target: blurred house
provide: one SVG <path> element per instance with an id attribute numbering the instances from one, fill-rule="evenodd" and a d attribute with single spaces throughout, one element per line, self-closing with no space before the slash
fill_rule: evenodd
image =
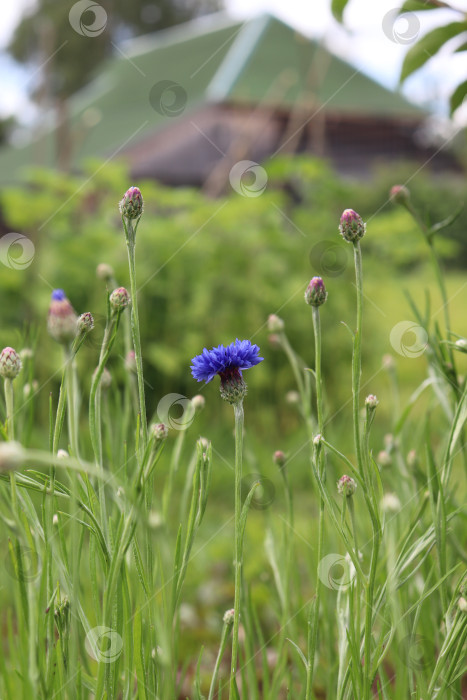
<path id="1" fill-rule="evenodd" d="M 203 186 L 214 195 L 223 189 L 232 165 L 241 160 L 262 161 L 275 154 L 306 152 L 328 158 L 342 174 L 366 176 L 375 160 L 412 159 L 438 170 L 458 168 L 452 154 L 428 144 L 422 137 L 428 113 L 369 78 L 316 42 L 268 14 L 241 23 L 218 14 L 128 42 L 119 48 L 116 55 L 93 81 L 72 99 L 70 104 L 72 142 L 70 167 L 76 170 L 87 156 L 107 160 L 125 158 L 135 179 L 153 177 L 168 184 Z M 0 151 L 0 177 L 17 178 L 22 166 L 34 164 L 52 166 L 61 160 L 59 132 L 51 123 L 33 143 Z"/>

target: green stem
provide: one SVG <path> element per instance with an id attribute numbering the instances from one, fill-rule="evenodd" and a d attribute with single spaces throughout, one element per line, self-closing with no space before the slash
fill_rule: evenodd
<path id="1" fill-rule="evenodd" d="M 319 567 L 322 556 L 324 537 L 324 499 L 320 494 L 319 507 L 319 527 L 318 542 L 316 588 L 316 597 L 313 612 L 311 636 L 311 642 L 307 664 L 306 700 L 311 699 L 314 671 L 315 659 L 318 636 L 318 629 L 322 587 L 319 575 Z M 321 328 L 319 311 L 319 307 L 312 306 L 312 312 L 315 346 L 315 369 L 318 430 L 321 435 L 324 429 L 322 387 L 321 358 Z M 317 472 L 319 475 L 320 479 L 324 480 L 324 449 L 319 449 L 318 454 Z"/>
<path id="2" fill-rule="evenodd" d="M 135 238 L 136 228 L 133 227 L 133 221 L 123 219 L 126 236 L 128 254 L 131 297 L 131 327 L 137 372 L 138 387 L 139 407 L 143 439 L 143 452 L 147 443 L 148 435 L 146 412 L 143 370 L 139 320 L 137 297 L 136 278 L 135 255 Z"/>
<path id="3" fill-rule="evenodd" d="M 232 651 L 230 681 L 229 700 L 233 700 L 237 697 L 236 678 L 236 674 L 238 651 L 238 641 L 241 595 L 242 542 L 241 521 L 241 512 L 242 508 L 241 497 L 242 461 L 243 439 L 243 423 L 244 419 L 243 402 L 234 403 L 235 429 L 235 549 L 234 560 L 235 582 L 234 617 L 234 621 L 232 639 Z"/>
<path id="4" fill-rule="evenodd" d="M 231 624 L 224 622 L 221 637 L 220 645 L 211 681 L 210 688 L 208 696 L 208 700 L 213 700 L 216 689 L 216 685 L 220 667 L 220 664 L 224 654 L 226 648 L 231 627 Z"/>
<path id="5" fill-rule="evenodd" d="M 14 398 L 13 381 L 11 378 L 5 377 L 4 382 L 4 387 L 7 418 L 7 424 L 8 438 L 13 441 L 15 439 L 14 420 Z M 11 470 L 10 476 L 12 507 L 15 518 L 18 514 L 16 479 L 15 472 Z"/>
<path id="6" fill-rule="evenodd" d="M 71 578 L 72 582 L 71 595 L 71 602 L 72 610 L 77 611 L 79 607 L 79 525 L 76 515 L 79 507 L 77 498 L 78 492 L 78 477 L 76 472 L 71 469 L 70 474 L 71 516 L 70 532 L 71 564 Z M 75 393 L 75 380 L 73 366 L 74 355 L 70 347 L 64 346 L 64 354 L 67 392 L 66 390 L 69 434 L 69 441 L 73 457 L 78 458 L 78 434 Z M 78 659 L 79 640 L 78 617 L 76 616 L 71 627 L 71 642 L 68 668 L 73 669 L 77 667 Z M 72 698 L 77 696 L 76 688 L 72 688 Z"/>
<path id="7" fill-rule="evenodd" d="M 364 463 L 362 454 L 362 450 L 360 428 L 359 403 L 361 370 L 361 343 L 362 327 L 363 305 L 363 285 L 362 262 L 361 250 L 359 241 L 354 243 L 354 257 L 356 278 L 357 300 L 357 326 L 354 338 L 354 342 L 352 362 L 352 384 L 353 406 L 353 425 L 354 439 L 357 461 L 357 466 L 360 473 L 364 476 Z"/>

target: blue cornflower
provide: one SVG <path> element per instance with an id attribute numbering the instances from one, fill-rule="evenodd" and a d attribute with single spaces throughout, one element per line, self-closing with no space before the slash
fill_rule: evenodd
<path id="1" fill-rule="evenodd" d="M 246 392 L 246 385 L 242 377 L 242 371 L 250 368 L 256 365 L 264 359 L 259 356 L 259 347 L 248 340 L 241 341 L 237 339 L 227 347 L 220 345 L 210 350 L 204 349 L 202 353 L 192 359 L 191 369 L 193 377 L 199 381 L 210 382 L 217 373 L 221 380 L 221 396 L 233 404 L 242 399 Z"/>

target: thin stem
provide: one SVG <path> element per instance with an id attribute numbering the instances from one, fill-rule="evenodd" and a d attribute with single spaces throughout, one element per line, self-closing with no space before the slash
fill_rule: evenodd
<path id="1" fill-rule="evenodd" d="M 11 378 L 5 377 L 4 382 L 5 401 L 6 405 L 7 421 L 8 438 L 13 441 L 15 439 L 14 420 L 14 398 L 13 381 Z M 16 479 L 15 472 L 11 470 L 10 475 L 11 494 L 12 502 L 12 508 L 15 518 L 18 514 Z"/>
<path id="2" fill-rule="evenodd" d="M 321 582 L 319 574 L 319 567 L 322 556 L 324 537 L 324 499 L 320 494 L 319 507 L 319 527 L 318 542 L 316 588 L 316 596 L 312 620 L 311 641 L 307 663 L 306 700 L 311 699 L 315 660 L 318 636 L 318 630 L 321 596 Z M 319 307 L 312 306 L 312 312 L 315 346 L 315 363 L 316 393 L 318 428 L 319 433 L 322 434 L 324 427 L 323 410 L 322 387 L 321 360 L 321 327 L 320 322 Z M 317 471 L 320 479 L 324 479 L 324 449 L 319 449 L 317 455 Z"/>
<path id="3" fill-rule="evenodd" d="M 146 412 L 143 370 L 139 319 L 137 299 L 135 256 L 135 231 L 132 221 L 123 219 L 126 234 L 126 238 L 128 253 L 131 299 L 131 327 L 137 372 L 138 387 L 139 407 L 141 418 L 141 423 L 143 438 L 143 452 L 147 443 L 148 435 Z"/>
<path id="4" fill-rule="evenodd" d="M 361 347 L 363 304 L 363 286 L 362 263 L 361 250 L 359 241 L 354 243 L 354 255 L 356 278 L 357 300 L 357 326 L 354 338 L 354 342 L 352 362 L 352 383 L 353 405 L 353 425 L 354 439 L 357 461 L 357 466 L 361 474 L 364 475 L 364 467 L 362 451 L 360 428 L 359 404 L 361 369 Z"/>
<path id="5" fill-rule="evenodd" d="M 216 689 L 216 685 L 220 667 L 220 664 L 225 651 L 231 627 L 231 623 L 224 623 L 221 636 L 220 645 L 211 681 L 210 688 L 208 696 L 208 700 L 213 700 Z"/>
<path id="6" fill-rule="evenodd" d="M 243 404 L 241 400 L 240 402 L 234 404 L 235 428 L 235 553 L 234 557 L 235 583 L 234 616 L 234 621 L 232 639 L 232 652 L 230 681 L 229 700 L 233 700 L 237 696 L 236 681 L 236 672 L 238 652 L 238 641 L 241 593 L 242 542 L 241 521 L 241 512 L 242 508 L 241 497 L 242 462 L 243 440 L 243 425 L 244 419 Z"/>

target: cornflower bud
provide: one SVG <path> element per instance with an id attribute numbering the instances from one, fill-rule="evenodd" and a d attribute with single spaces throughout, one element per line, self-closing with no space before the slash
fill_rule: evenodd
<path id="1" fill-rule="evenodd" d="M 274 463 L 280 468 L 284 467 L 286 463 L 286 457 L 283 451 L 278 450 L 274 452 L 273 459 Z"/>
<path id="2" fill-rule="evenodd" d="M 270 314 L 268 318 L 267 324 L 269 332 L 276 333 L 281 332 L 284 328 L 284 321 L 279 317 L 275 314 Z"/>
<path id="3" fill-rule="evenodd" d="M 403 185 L 394 185 L 390 191 L 390 198 L 392 202 L 403 205 L 407 204 L 410 198 L 410 193 L 408 189 Z"/>
<path id="4" fill-rule="evenodd" d="M 125 368 L 128 372 L 132 372 L 136 373 L 137 369 L 135 353 L 134 350 L 129 350 L 125 358 Z"/>
<path id="5" fill-rule="evenodd" d="M 119 204 L 119 208 L 122 215 L 128 219 L 135 219 L 140 217 L 143 211 L 143 200 L 141 192 L 138 187 L 132 186 L 127 190 Z"/>
<path id="6" fill-rule="evenodd" d="M 114 277 L 114 272 L 113 268 L 109 265 L 105 263 L 101 263 L 97 266 L 96 271 L 97 277 L 105 281 L 111 281 Z"/>
<path id="7" fill-rule="evenodd" d="M 5 378 L 12 379 L 16 378 L 20 371 L 22 366 L 22 363 L 19 354 L 12 347 L 5 347 L 0 354 L 0 375 Z"/>
<path id="8" fill-rule="evenodd" d="M 114 312 L 125 309 L 130 303 L 130 297 L 128 292 L 126 288 L 121 287 L 114 290 L 110 295 L 109 301 L 112 308 Z"/>
<path id="9" fill-rule="evenodd" d="M 345 209 L 341 216 L 339 228 L 339 232 L 346 241 L 354 243 L 361 239 L 365 234 L 366 226 L 361 217 L 358 213 L 351 209 Z"/>
<path id="10" fill-rule="evenodd" d="M 368 409 L 372 409 L 374 410 L 378 406 L 379 402 L 376 396 L 371 394 L 366 397 L 365 401 L 365 405 L 366 405 Z"/>
<path id="11" fill-rule="evenodd" d="M 191 400 L 193 407 L 196 413 L 202 410 L 205 406 L 206 401 L 205 400 L 204 396 L 203 396 L 199 394 L 194 396 Z"/>
<path id="12" fill-rule="evenodd" d="M 227 625 L 232 625 L 234 621 L 235 611 L 234 609 L 228 609 L 224 614 L 223 618 L 223 622 Z"/>
<path id="13" fill-rule="evenodd" d="M 89 312 L 85 312 L 78 317 L 77 326 L 78 332 L 83 333 L 88 333 L 94 329 L 94 320 L 92 314 Z"/>
<path id="14" fill-rule="evenodd" d="M 343 475 L 337 482 L 337 487 L 338 493 L 344 496 L 348 497 L 352 496 L 355 492 L 357 485 L 353 478 L 347 475 Z"/>
<path id="15" fill-rule="evenodd" d="M 156 442 L 161 442 L 165 440 L 168 436 L 169 431 L 168 426 L 164 423 L 159 423 L 157 424 L 152 424 L 151 429 L 153 434 Z"/>
<path id="16" fill-rule="evenodd" d="M 305 300 L 307 304 L 317 307 L 321 305 L 325 302 L 327 298 L 327 294 L 324 283 L 321 277 L 313 277 L 310 282 L 305 292 Z"/>

